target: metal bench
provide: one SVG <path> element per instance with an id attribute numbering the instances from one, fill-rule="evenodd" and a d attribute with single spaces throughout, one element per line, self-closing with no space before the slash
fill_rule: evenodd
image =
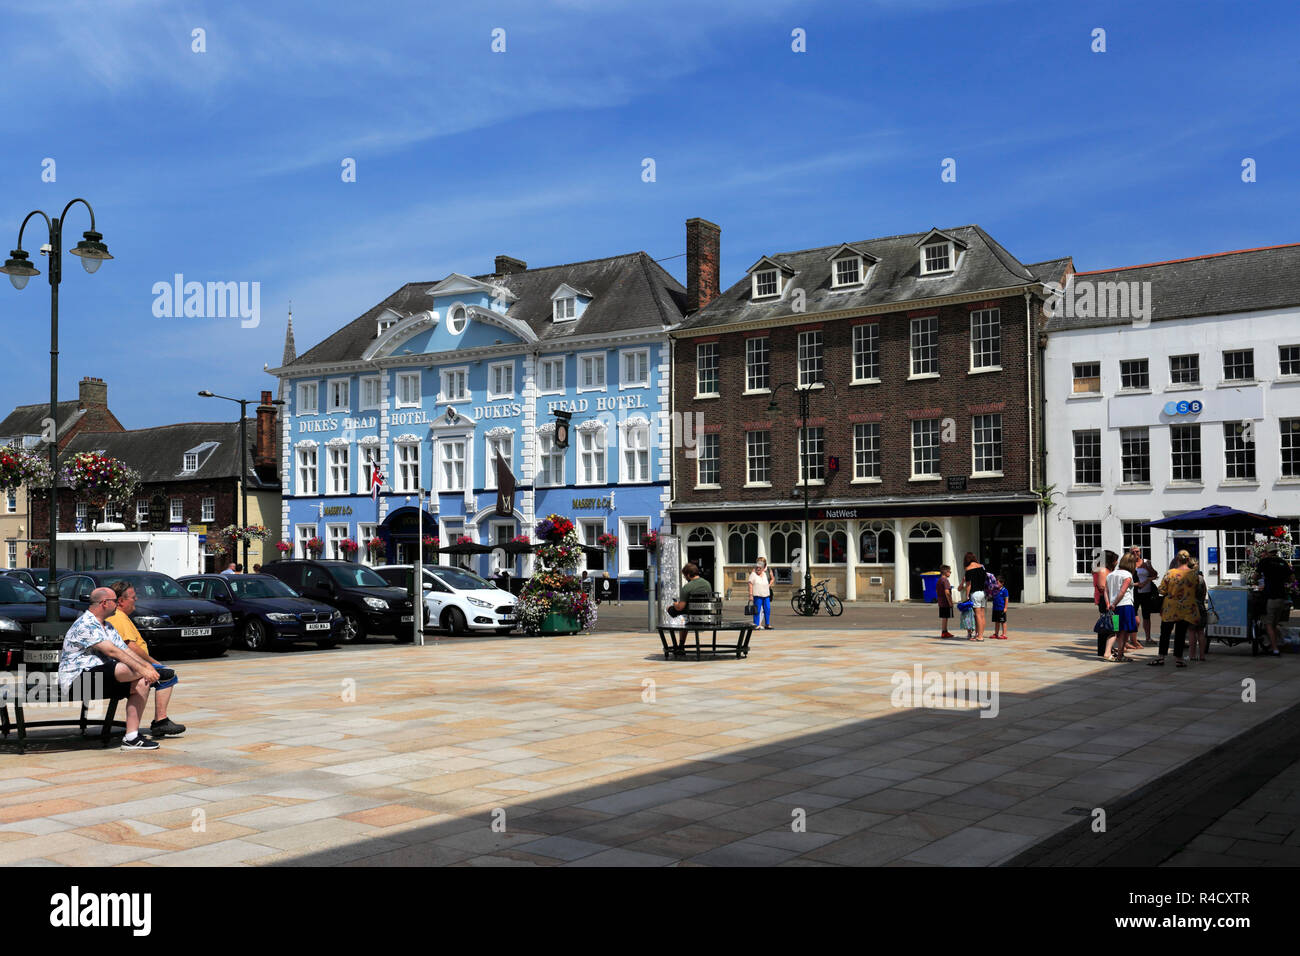
<path id="1" fill-rule="evenodd" d="M 737 659 L 747 658 L 751 639 L 755 626 L 750 620 L 712 623 L 686 623 L 679 625 L 657 627 L 666 660 L 673 658 L 684 659 L 693 650 L 697 661 L 706 653 L 715 656 L 719 654 L 733 654 Z M 736 632 L 735 643 L 718 643 L 718 633 Z M 706 642 L 701 640 L 701 632 L 708 632 L 712 637 Z M 694 645 L 687 642 L 690 632 L 694 633 Z"/>
<path id="2" fill-rule="evenodd" d="M 114 720 L 119 703 L 129 696 L 126 687 L 112 680 L 98 685 L 88 681 L 75 681 L 69 691 L 62 691 L 58 683 L 58 664 L 63 637 L 35 636 L 24 642 L 18 682 L 0 685 L 0 732 L 7 743 L 11 729 L 16 730 L 18 754 L 25 754 L 27 729 L 42 727 L 77 727 L 81 738 L 86 736 L 88 727 L 98 722 L 101 745 L 108 747 L 114 731 L 125 731 L 125 722 Z M 26 719 L 25 704 L 69 704 L 80 702 L 80 716 L 32 721 Z M 88 713 L 89 704 L 101 700 L 108 702 L 104 718 L 91 718 Z M 75 736 L 69 734 L 45 739 L 62 740 Z M 49 625 L 33 625 L 33 631 L 38 633 Z M 15 719 L 11 721 L 9 714 L 10 703 L 15 709 Z"/>

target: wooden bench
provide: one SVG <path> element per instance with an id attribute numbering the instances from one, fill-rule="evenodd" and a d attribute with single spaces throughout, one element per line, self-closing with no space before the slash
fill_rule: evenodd
<path id="1" fill-rule="evenodd" d="M 119 703 L 129 696 L 127 687 L 109 679 L 99 682 L 98 686 L 88 681 L 78 681 L 65 693 L 58 684 L 58 662 L 63 638 L 35 637 L 23 644 L 23 659 L 18 672 L 21 677 L 20 686 L 10 683 L 0 685 L 0 732 L 7 743 L 11 729 L 16 730 L 18 753 L 24 755 L 28 729 L 42 727 L 77 727 L 82 738 L 93 723 L 98 722 L 101 745 L 107 747 L 114 731 L 125 731 L 125 722 L 114 720 Z M 26 719 L 25 704 L 38 703 L 68 704 L 80 702 L 80 716 L 31 721 Z M 104 718 L 91 718 L 88 713 L 90 704 L 100 700 L 108 702 Z M 70 734 L 44 739 L 57 740 L 75 738 Z M 11 721 L 9 714 L 10 703 L 15 709 L 15 719 Z M 44 629 L 44 625 L 33 625 L 33 631 Z M 39 675 L 35 682 L 31 675 Z"/>
<path id="2" fill-rule="evenodd" d="M 732 653 L 737 659 L 747 658 L 750 642 L 755 626 L 751 621 L 733 621 L 714 624 L 685 624 L 678 626 L 659 626 L 658 630 L 666 660 L 676 657 L 683 660 L 690 651 L 694 651 L 696 660 L 700 660 L 705 652 L 714 655 Z M 736 632 L 736 643 L 718 643 L 718 632 Z M 701 632 L 711 632 L 711 640 L 706 643 L 701 641 Z M 695 638 L 693 646 L 688 643 L 688 634 L 693 631 Z"/>

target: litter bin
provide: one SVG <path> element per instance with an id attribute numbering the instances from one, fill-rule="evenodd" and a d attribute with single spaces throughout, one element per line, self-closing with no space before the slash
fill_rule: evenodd
<path id="1" fill-rule="evenodd" d="M 937 600 L 937 583 L 940 576 L 940 572 L 936 571 L 924 572 L 921 575 L 923 587 L 923 600 L 927 603 L 935 603 Z"/>

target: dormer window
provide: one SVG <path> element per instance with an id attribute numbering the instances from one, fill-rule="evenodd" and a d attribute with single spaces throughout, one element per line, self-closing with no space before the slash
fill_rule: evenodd
<path id="1" fill-rule="evenodd" d="M 183 472 L 190 473 L 198 470 L 198 453 L 185 453 L 183 456 Z"/>
<path id="2" fill-rule="evenodd" d="M 949 242 L 930 243 L 922 247 L 921 275 L 926 275 L 953 271 L 953 245 Z"/>
<path id="3" fill-rule="evenodd" d="M 835 260 L 832 281 L 832 288 L 856 285 L 860 284 L 862 280 L 862 260 L 857 257 L 847 257 Z"/>
<path id="4" fill-rule="evenodd" d="M 554 321 L 562 321 L 571 320 L 576 317 L 576 297 L 572 296 L 556 298 L 553 303 L 554 313 Z"/>
<path id="5" fill-rule="evenodd" d="M 779 288 L 778 269 L 768 269 L 755 272 L 753 278 L 753 298 L 759 298 L 775 296 L 779 294 Z"/>
<path id="6" fill-rule="evenodd" d="M 386 317 L 378 319 L 377 330 L 377 334 L 381 335 L 394 325 L 396 324 L 397 319 L 393 317 Z"/>

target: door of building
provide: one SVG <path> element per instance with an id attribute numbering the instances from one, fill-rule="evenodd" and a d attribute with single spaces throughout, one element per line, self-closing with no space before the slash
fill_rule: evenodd
<path id="1" fill-rule="evenodd" d="M 1173 562 L 1179 551 L 1186 550 L 1192 558 L 1197 559 L 1200 563 L 1200 536 L 1177 536 L 1172 536 L 1173 550 L 1169 557 L 1169 566 L 1173 567 Z"/>
<path id="2" fill-rule="evenodd" d="M 718 584 L 715 574 L 714 548 L 711 543 L 706 545 L 695 544 L 687 546 L 687 561 L 694 563 L 700 568 L 701 577 L 711 584 L 714 590 L 718 590 Z"/>
<path id="3" fill-rule="evenodd" d="M 1024 581 L 1024 556 L 1022 519 L 1018 516 L 999 518 L 983 517 L 980 521 L 980 534 L 979 557 L 987 569 L 1002 579 L 1008 591 L 1008 601 L 1015 603 L 1022 601 Z"/>
<path id="4" fill-rule="evenodd" d="M 924 595 L 922 572 L 939 571 L 942 563 L 942 542 L 912 541 L 908 545 L 908 555 L 910 571 L 909 596 L 911 600 L 923 601 Z"/>

